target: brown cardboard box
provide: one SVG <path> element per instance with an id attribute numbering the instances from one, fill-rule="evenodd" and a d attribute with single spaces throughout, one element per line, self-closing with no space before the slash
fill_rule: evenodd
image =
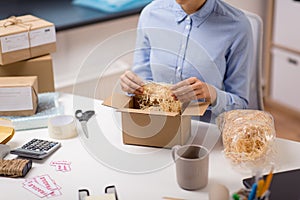
<path id="1" fill-rule="evenodd" d="M 110 106 L 116 108 L 121 112 L 122 122 L 123 144 L 130 144 L 157 147 L 170 148 L 176 145 L 182 145 L 186 143 L 190 136 L 191 128 L 191 116 L 202 116 L 205 112 L 209 104 L 210 103 L 196 103 L 188 105 L 181 114 L 179 113 L 164 112 L 158 111 L 146 111 L 138 109 L 133 109 L 134 101 L 134 97 L 129 97 L 123 94 L 112 94 L 114 95 L 107 99 L 103 103 L 103 105 Z"/>
<path id="2" fill-rule="evenodd" d="M 53 92 L 55 91 L 54 84 L 54 79 L 53 70 L 52 59 L 50 55 L 44 55 L 46 56 L 42 56 L 10 64 L 6 65 L 0 66 L 0 77 L 7 76 L 37 76 L 38 80 L 38 93 L 49 92 Z"/>
<path id="3" fill-rule="evenodd" d="M 54 24 L 34 16 L 30 15 L 25 15 L 18 17 L 13 17 L 0 21 L 0 65 L 8 64 L 11 63 L 54 52 L 56 51 L 56 39 L 55 28 Z"/>
<path id="4" fill-rule="evenodd" d="M 33 115 L 36 113 L 38 102 L 38 98 L 37 94 L 38 88 L 37 76 L 24 76 L 22 77 L 0 77 L 0 115 L 5 116 L 24 116 Z"/>

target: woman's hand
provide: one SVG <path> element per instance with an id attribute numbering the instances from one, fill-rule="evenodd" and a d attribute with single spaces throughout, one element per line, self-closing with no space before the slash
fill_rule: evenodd
<path id="1" fill-rule="evenodd" d="M 188 102 L 192 100 L 205 99 L 205 101 L 210 102 L 212 103 L 210 104 L 214 104 L 216 100 L 216 92 L 215 88 L 210 85 L 206 83 L 201 81 L 195 77 L 191 77 L 176 84 L 171 87 L 171 91 L 173 92 L 175 98 L 181 101 L 182 102 Z"/>
<path id="2" fill-rule="evenodd" d="M 142 87 L 144 84 L 142 80 L 134 73 L 131 71 L 125 71 L 120 77 L 120 84 L 123 91 L 126 92 L 133 94 L 142 94 L 143 92 L 143 87 Z"/>

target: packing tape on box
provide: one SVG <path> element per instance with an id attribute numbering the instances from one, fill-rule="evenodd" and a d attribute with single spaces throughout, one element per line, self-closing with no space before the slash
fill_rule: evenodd
<path id="1" fill-rule="evenodd" d="M 54 139 L 66 139 L 71 138 L 77 136 L 76 123 L 74 117 L 70 115 L 60 115 L 53 117 L 48 120 L 48 126 L 49 136 Z"/>

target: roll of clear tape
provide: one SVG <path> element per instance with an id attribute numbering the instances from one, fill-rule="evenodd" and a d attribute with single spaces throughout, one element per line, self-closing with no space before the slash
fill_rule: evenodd
<path id="1" fill-rule="evenodd" d="M 70 115 L 59 115 L 54 117 L 53 117 L 48 120 L 48 127 L 49 137 L 55 139 L 67 139 L 75 137 L 78 135 L 76 127 L 76 123 L 74 117 Z"/>

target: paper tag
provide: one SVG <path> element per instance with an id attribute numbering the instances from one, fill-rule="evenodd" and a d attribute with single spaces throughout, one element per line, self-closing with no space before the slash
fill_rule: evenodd
<path id="1" fill-rule="evenodd" d="M 31 87 L 11 87 L 7 88 L 0 88 L 0 111 L 11 111 L 28 110 L 32 110 L 33 108 L 32 95 L 32 91 Z"/>
<path id="2" fill-rule="evenodd" d="M 70 168 L 71 162 L 65 161 L 52 161 L 50 164 L 51 166 L 55 166 L 56 170 L 56 171 L 67 172 L 71 171 L 71 166 Z"/>
<path id="3" fill-rule="evenodd" d="M 61 190 L 60 192 L 61 187 L 58 185 L 56 183 L 50 176 L 46 174 L 46 175 L 37 176 L 33 178 L 28 179 L 27 178 L 23 184 L 23 187 L 41 198 L 45 197 L 50 198 L 50 197 L 54 197 L 62 195 Z"/>
<path id="4" fill-rule="evenodd" d="M 50 175 L 42 175 L 44 176 L 40 176 L 33 179 L 36 181 L 36 182 L 49 190 L 52 190 L 50 191 L 59 189 L 61 188 L 57 185 L 56 184 L 49 176 Z"/>
<path id="5" fill-rule="evenodd" d="M 59 196 L 63 195 L 62 194 L 60 191 L 61 190 L 54 190 L 53 192 L 48 195 L 47 194 L 47 198 Z"/>
<path id="6" fill-rule="evenodd" d="M 56 37 L 55 30 L 54 26 L 50 26 L 52 27 L 48 27 L 35 30 L 31 31 L 30 32 L 30 43 L 31 47 L 39 46 L 44 44 L 53 43 L 56 41 Z"/>
<path id="7" fill-rule="evenodd" d="M 34 181 L 27 181 L 24 185 L 23 183 L 23 187 L 33 193 L 42 198 L 43 197 L 44 197 L 52 193 L 52 192 L 53 191 L 49 190 L 41 185 L 40 185 Z"/>
<path id="8" fill-rule="evenodd" d="M 5 53 L 18 50 L 29 48 L 29 44 L 28 33 L 26 32 L 22 33 L 21 33 L 0 37 L 1 45 L 2 49 L 2 53 Z"/>

